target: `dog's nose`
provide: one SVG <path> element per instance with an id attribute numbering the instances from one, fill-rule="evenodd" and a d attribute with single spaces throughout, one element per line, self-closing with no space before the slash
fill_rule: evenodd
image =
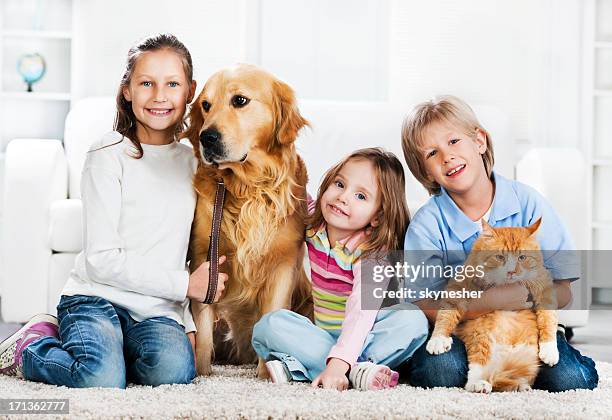
<path id="1" fill-rule="evenodd" d="M 202 144 L 206 144 L 210 145 L 216 143 L 220 140 L 221 140 L 221 133 L 215 128 L 209 128 L 205 130 L 200 134 L 200 141 Z"/>

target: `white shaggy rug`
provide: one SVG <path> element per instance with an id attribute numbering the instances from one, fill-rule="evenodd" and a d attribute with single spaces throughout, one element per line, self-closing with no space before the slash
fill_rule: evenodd
<path id="1" fill-rule="evenodd" d="M 255 379 L 253 367 L 216 366 L 210 378 L 197 378 L 192 384 L 156 387 L 132 386 L 125 390 L 111 389 L 69 389 L 0 376 L 0 398 L 69 398 L 70 418 L 258 418 L 264 419 L 279 418 L 369 418 L 373 419 L 392 418 L 512 418 L 589 419 L 612 418 L 612 364 L 600 362 L 596 364 L 600 377 L 599 388 L 593 391 L 580 390 L 554 394 L 542 391 L 533 391 L 522 393 L 500 393 L 488 395 L 472 394 L 460 389 L 440 389 L 426 390 L 403 385 L 391 390 L 362 392 L 352 390 L 343 392 L 318 389 L 314 390 L 305 384 L 275 385 Z M 61 417 L 37 415 L 36 418 L 57 418 Z"/>

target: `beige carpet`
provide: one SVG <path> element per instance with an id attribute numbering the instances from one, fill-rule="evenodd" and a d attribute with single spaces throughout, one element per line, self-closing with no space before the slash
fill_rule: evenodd
<path id="1" fill-rule="evenodd" d="M 599 388 L 593 391 L 572 391 L 556 394 L 538 391 L 484 395 L 468 393 L 460 389 L 441 389 L 427 390 L 401 385 L 392 390 L 373 392 L 313 390 L 306 384 L 275 385 L 255 379 L 253 367 L 216 367 L 211 378 L 196 378 L 193 384 L 156 387 L 131 386 L 126 390 L 104 389 L 71 389 L 29 382 L 7 377 L 0 377 L 0 398 L 70 398 L 70 418 L 265 418 L 370 418 L 374 419 L 389 418 L 510 418 L 591 419 L 612 418 L 612 363 L 597 363 L 600 379 Z M 38 414 L 37 419 L 46 417 Z"/>

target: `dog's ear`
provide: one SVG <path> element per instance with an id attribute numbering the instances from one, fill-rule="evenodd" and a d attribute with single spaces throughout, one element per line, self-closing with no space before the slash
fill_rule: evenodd
<path id="1" fill-rule="evenodd" d="M 289 144 L 295 140 L 300 129 L 305 126 L 309 125 L 307 120 L 302 117 L 297 106 L 295 95 L 291 87 L 282 81 L 276 80 L 273 84 L 273 94 L 275 118 L 275 126 L 276 142 L 282 145 Z"/>
<path id="2" fill-rule="evenodd" d="M 201 106 L 199 102 L 199 96 L 190 106 L 190 110 L 188 116 L 188 122 L 187 120 L 188 127 L 181 135 L 182 138 L 187 138 L 191 143 L 195 153 L 196 157 L 200 157 L 200 150 L 199 133 L 203 125 L 204 121 Z"/>

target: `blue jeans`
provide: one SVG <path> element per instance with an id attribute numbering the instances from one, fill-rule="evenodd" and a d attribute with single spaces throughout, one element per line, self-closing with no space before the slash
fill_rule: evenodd
<path id="1" fill-rule="evenodd" d="M 258 355 L 265 360 L 277 359 L 281 360 L 287 365 L 294 381 L 312 381 L 325 369 L 327 356 L 339 337 L 339 332 L 334 334 L 320 328 L 312 323 L 309 319 L 288 310 L 284 309 L 265 314 L 256 324 L 253 331 L 252 344 Z M 424 314 L 415 306 L 410 305 L 412 309 L 390 310 L 381 310 L 378 314 L 374 326 L 366 338 L 361 354 L 357 361 L 369 361 L 394 368 L 407 361 L 427 338 L 427 321 Z"/>
<path id="2" fill-rule="evenodd" d="M 403 366 L 402 373 L 407 373 L 408 380 L 411 385 L 425 388 L 438 387 L 463 387 L 467 380 L 468 365 L 466 349 L 462 341 L 453 335 L 453 343 L 450 351 L 439 355 L 432 355 L 427 352 L 425 343 L 416 351 L 409 364 Z M 559 352 L 559 362 L 553 367 L 542 365 L 532 388 L 556 392 L 577 389 L 595 389 L 598 384 L 598 374 L 592 359 L 582 355 L 567 342 L 563 333 L 557 332 L 557 345 Z"/>
<path id="3" fill-rule="evenodd" d="M 62 296 L 57 308 L 58 314 L 60 339 L 53 337 L 45 337 L 27 346 L 23 353 L 23 371 L 25 379 L 74 388 L 95 387 L 110 387 L 125 388 L 128 381 L 138 384 L 155 386 L 163 384 L 189 384 L 196 375 L 192 348 L 183 326 L 166 317 L 151 318 L 140 322 L 133 320 L 125 309 L 115 306 L 103 298 L 77 295 L 73 296 Z"/>

